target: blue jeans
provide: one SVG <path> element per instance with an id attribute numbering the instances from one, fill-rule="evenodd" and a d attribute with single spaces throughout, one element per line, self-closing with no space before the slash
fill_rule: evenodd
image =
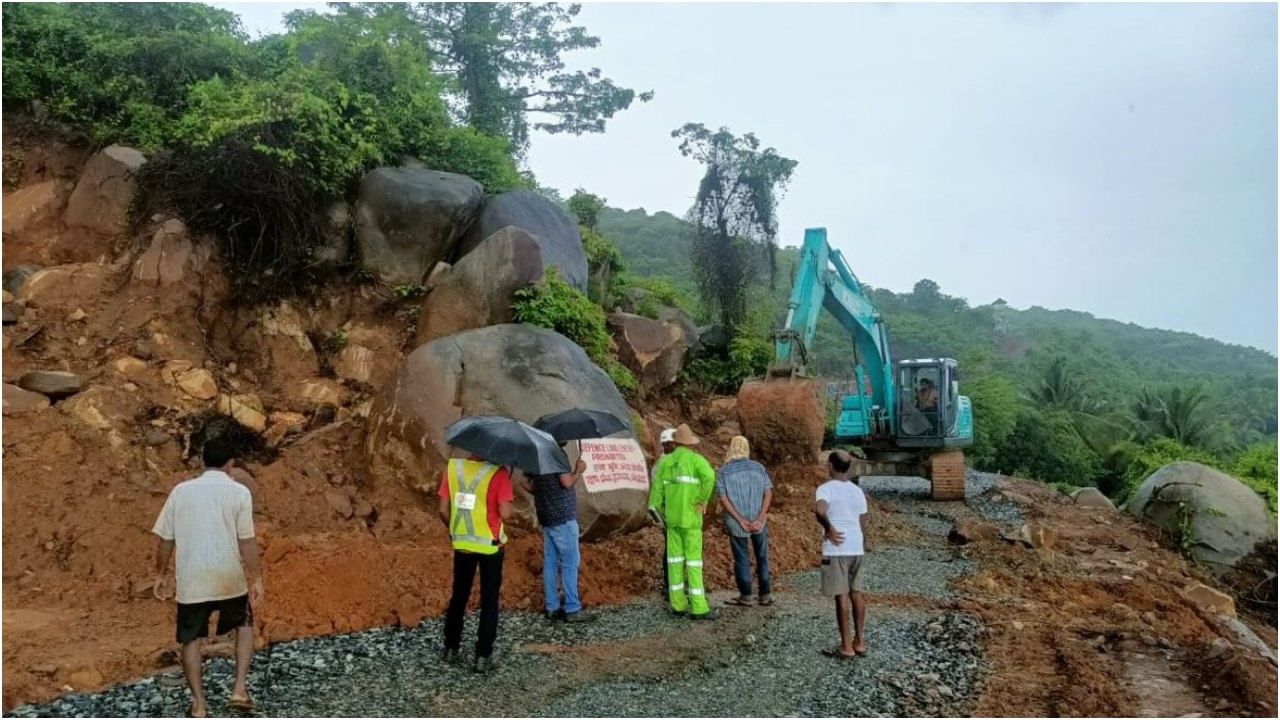
<path id="1" fill-rule="evenodd" d="M 579 545 L 579 527 L 577 521 L 573 520 L 556 526 L 543 528 L 543 541 L 544 552 L 543 575 L 545 609 L 549 612 L 554 612 L 560 609 L 561 603 L 558 587 L 558 581 L 563 584 L 564 596 L 564 609 L 566 613 L 576 613 L 582 609 L 578 591 L 578 571 L 580 562 Z"/>
<path id="2" fill-rule="evenodd" d="M 759 532 L 746 537 L 730 536 L 731 544 L 734 560 L 734 570 L 735 580 L 741 597 L 750 597 L 752 593 L 752 578 L 750 560 L 748 554 L 748 543 L 755 557 L 760 598 L 771 594 L 771 576 L 768 557 L 768 525 Z"/>

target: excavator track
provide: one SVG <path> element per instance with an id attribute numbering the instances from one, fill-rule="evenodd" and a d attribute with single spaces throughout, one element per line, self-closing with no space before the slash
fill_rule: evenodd
<path id="1" fill-rule="evenodd" d="M 965 468 L 963 451 L 957 450 L 948 450 L 932 454 L 925 463 L 926 478 L 931 481 L 931 497 L 935 500 L 963 500 L 965 496 Z"/>

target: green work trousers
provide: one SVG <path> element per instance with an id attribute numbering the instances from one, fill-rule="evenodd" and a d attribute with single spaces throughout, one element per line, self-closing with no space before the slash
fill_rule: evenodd
<path id="1" fill-rule="evenodd" d="M 667 561 L 670 603 L 673 610 L 677 612 L 689 611 L 694 615 L 703 615 L 709 612 L 703 581 L 702 528 L 678 528 L 669 526 L 666 531 L 667 543 Z"/>

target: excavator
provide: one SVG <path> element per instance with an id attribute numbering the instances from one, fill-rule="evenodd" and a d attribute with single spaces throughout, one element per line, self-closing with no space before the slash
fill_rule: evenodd
<path id="1" fill-rule="evenodd" d="M 970 399 L 959 393 L 959 367 L 954 359 L 938 358 L 892 361 L 886 324 L 864 286 L 853 273 L 841 252 L 829 246 L 825 227 L 807 229 L 783 328 L 774 333 L 774 358 L 764 380 L 748 380 L 739 391 L 737 407 L 741 429 L 759 455 L 769 460 L 812 459 L 821 448 L 827 414 L 827 393 L 809 373 L 809 355 L 821 310 L 829 311 L 852 338 L 852 381 L 835 398 L 835 443 L 860 447 L 862 455 L 855 470 L 860 475 L 920 476 L 929 479 L 934 500 L 964 499 L 964 460 L 961 448 L 973 443 L 973 419 Z"/>

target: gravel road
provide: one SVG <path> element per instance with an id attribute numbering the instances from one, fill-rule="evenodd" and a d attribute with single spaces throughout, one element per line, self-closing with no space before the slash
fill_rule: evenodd
<path id="1" fill-rule="evenodd" d="M 950 580 L 971 571 L 969 563 L 937 542 L 922 546 L 886 546 L 867 556 L 869 654 L 852 662 L 826 658 L 818 651 L 837 642 L 832 605 L 818 594 L 816 570 L 779 578 L 773 608 L 724 608 L 720 619 L 702 624 L 668 615 L 656 597 L 595 611 L 595 621 L 578 625 L 550 624 L 534 613 L 504 613 L 499 640 L 500 668 L 486 677 L 437 661 L 441 624 L 432 619 L 413 629 L 393 628 L 283 643 L 257 655 L 249 681 L 262 715 L 602 716 L 810 716 L 967 715 L 983 678 L 982 627 L 976 618 L 946 608 Z M 71 694 L 46 704 L 18 707 L 11 717 L 120 715 L 143 716 L 183 715 L 188 699 L 180 674 L 172 671 L 94 694 Z M 927 489 L 895 477 L 891 482 L 868 478 L 864 484 L 874 496 L 888 498 L 929 536 L 946 535 L 945 511 L 927 498 Z M 223 715 L 230 687 L 231 661 L 216 658 L 205 665 L 212 712 Z M 971 499 L 970 506 L 1003 525 L 1021 520 L 1011 502 Z M 979 498 L 992 489 L 993 479 L 970 474 L 970 498 Z M 883 595 L 919 597 L 937 602 L 876 602 Z M 721 605 L 732 593 L 713 593 L 712 602 Z M 474 616 L 464 637 L 474 638 Z"/>

